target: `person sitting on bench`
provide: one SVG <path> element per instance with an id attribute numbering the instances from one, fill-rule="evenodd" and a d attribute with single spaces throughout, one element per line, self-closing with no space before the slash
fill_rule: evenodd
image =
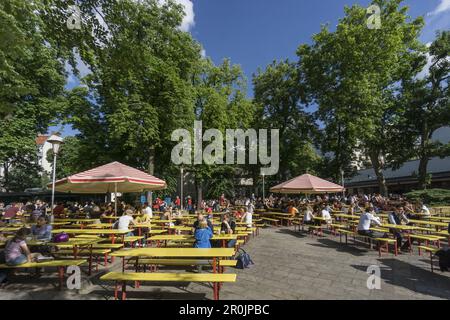
<path id="1" fill-rule="evenodd" d="M 373 238 L 380 238 L 385 237 L 383 233 L 371 230 L 370 229 L 372 223 L 378 226 L 381 226 L 381 222 L 379 218 L 374 215 L 370 207 L 366 208 L 364 213 L 362 213 L 360 217 L 358 226 L 357 231 L 359 235 L 366 236 Z"/>
<path id="2" fill-rule="evenodd" d="M 221 226 L 221 233 L 226 234 L 231 234 L 235 233 L 235 230 L 236 224 L 234 220 L 235 219 L 231 219 L 229 214 L 224 214 Z M 227 242 L 229 243 L 227 244 L 228 248 L 233 248 L 235 245 L 237 241 L 236 239 L 233 239 Z"/>
<path id="3" fill-rule="evenodd" d="M 398 205 L 397 207 L 396 205 L 394 212 L 389 213 L 388 218 L 390 224 L 395 225 L 401 225 L 403 221 L 405 224 L 409 224 L 409 219 L 406 217 L 405 212 L 402 206 Z M 390 228 L 390 231 L 394 236 L 397 240 L 397 246 L 403 251 L 409 251 L 409 241 L 405 241 L 405 242 L 402 246 L 402 242 L 403 238 L 401 232 L 394 228 Z"/>
<path id="4" fill-rule="evenodd" d="M 30 234 L 30 230 L 27 228 L 20 228 L 16 233 L 14 237 L 6 243 L 4 252 L 6 264 L 10 266 L 15 266 L 24 264 L 29 262 L 33 262 L 43 255 L 39 253 L 31 253 L 25 241 L 26 237 Z"/>

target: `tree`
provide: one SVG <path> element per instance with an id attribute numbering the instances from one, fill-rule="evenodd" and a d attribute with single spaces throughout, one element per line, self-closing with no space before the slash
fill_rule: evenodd
<path id="1" fill-rule="evenodd" d="M 5 0 L 0 3 L 0 73 L 1 77 L 0 100 L 0 125 L 2 129 L 0 133 L 0 161 L 4 168 L 5 177 L 4 184 L 9 185 L 13 177 L 7 177 L 15 165 L 21 165 L 15 169 L 16 176 L 22 176 L 23 169 L 33 167 L 36 153 L 35 139 L 38 133 L 46 132 L 48 127 L 58 116 L 64 106 L 64 91 L 65 77 L 64 64 L 58 58 L 57 49 L 48 42 L 43 32 L 44 23 L 39 12 L 45 5 L 40 1 L 33 1 Z"/>
<path id="2" fill-rule="evenodd" d="M 39 188 L 44 187 L 43 183 L 45 183 L 45 175 L 41 176 L 39 174 L 40 169 L 36 162 L 29 159 L 20 158 L 22 159 L 15 159 L 14 162 L 11 162 L 11 168 L 8 174 L 3 177 L 1 182 L 3 188 L 10 192 L 22 192 L 28 188 Z"/>
<path id="3" fill-rule="evenodd" d="M 67 114 L 67 122 L 80 132 L 78 137 L 84 154 L 91 154 L 85 158 L 92 166 L 107 161 L 116 160 L 147 171 L 152 174 L 157 171 L 159 175 L 170 174 L 170 134 L 175 129 L 192 126 L 194 118 L 193 88 L 191 79 L 200 56 L 200 46 L 187 34 L 178 29 L 183 17 L 182 8 L 171 1 L 161 5 L 159 1 L 151 0 L 137 2 L 124 0 L 119 2 L 103 1 L 89 1 L 80 5 L 84 18 L 83 23 L 94 32 L 87 34 L 82 31 L 86 38 L 82 38 L 77 34 L 73 43 L 62 33 L 59 40 L 67 46 L 77 47 L 81 57 L 91 68 L 92 73 L 83 80 L 86 88 L 77 88 L 69 95 L 70 105 Z M 58 20 L 65 18 L 64 4 L 60 3 L 59 13 L 49 12 L 49 17 Z M 94 11 L 103 13 L 101 21 L 93 20 Z"/>
<path id="4" fill-rule="evenodd" d="M 202 126 L 203 132 L 209 129 L 215 129 L 219 130 L 225 139 L 227 129 L 241 129 L 245 130 L 250 128 L 254 115 L 254 105 L 246 97 L 246 80 L 240 67 L 232 64 L 227 58 L 220 65 L 216 66 L 208 59 L 201 61 L 199 72 L 196 75 L 194 83 L 196 92 L 195 109 L 196 120 L 202 121 Z M 203 197 L 203 188 L 206 182 L 207 196 L 215 196 L 225 193 L 230 194 L 229 186 L 234 186 L 234 177 L 237 172 L 243 173 L 244 166 L 236 165 L 227 165 L 225 159 L 226 153 L 224 152 L 222 160 L 224 164 L 214 165 L 204 164 L 191 166 L 189 170 L 194 173 L 197 190 L 197 201 L 201 201 Z M 224 151 L 227 146 L 223 145 Z"/>
<path id="5" fill-rule="evenodd" d="M 445 144 L 432 140 L 433 134 L 440 128 L 450 124 L 450 105 L 449 101 L 450 91 L 449 87 L 450 75 L 450 31 L 445 31 L 438 34 L 435 40 L 427 50 L 431 60 L 431 65 L 427 75 L 423 78 L 416 76 L 405 79 L 401 93 L 398 99 L 400 104 L 404 106 L 403 111 L 399 116 L 392 130 L 395 135 L 403 137 L 396 145 L 396 149 L 390 152 L 392 162 L 398 167 L 408 160 L 413 159 L 419 159 L 418 177 L 420 189 L 426 189 L 428 179 L 427 168 L 430 157 L 444 157 L 450 155 L 450 144 Z"/>
<path id="6" fill-rule="evenodd" d="M 371 2 L 381 8 L 381 29 L 368 30 L 366 9 L 358 5 L 345 8 L 346 14 L 341 20 L 333 33 L 325 26 L 313 38 L 314 44 L 300 46 L 298 50 L 299 68 L 304 75 L 313 101 L 317 103 L 319 108 L 317 113 L 325 126 L 334 125 L 337 137 L 345 131 L 346 143 L 354 147 L 359 144 L 364 152 L 370 159 L 378 181 L 380 192 L 386 196 L 387 188 L 383 171 L 386 166 L 386 151 L 388 147 L 387 131 L 397 108 L 394 97 L 398 93 L 401 82 L 407 75 L 414 74 L 423 61 L 421 54 L 424 48 L 417 39 L 423 24 L 423 18 L 412 19 L 407 16 L 407 7 L 400 7 L 402 0 L 375 0 Z M 342 146 L 342 143 L 337 143 L 336 147 Z"/>
<path id="7" fill-rule="evenodd" d="M 255 95 L 254 101 L 257 106 L 257 113 L 254 122 L 255 128 L 280 129 L 280 170 L 278 174 L 269 178 L 273 183 L 280 182 L 292 177 L 306 172 L 313 173 L 319 158 L 312 145 L 312 136 L 316 129 L 312 116 L 306 112 L 306 98 L 303 81 L 294 63 L 287 61 L 272 62 L 264 71 L 259 70 L 253 80 Z"/>

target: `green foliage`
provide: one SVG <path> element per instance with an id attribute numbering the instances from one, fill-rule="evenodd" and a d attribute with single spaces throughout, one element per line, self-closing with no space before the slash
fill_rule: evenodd
<path id="1" fill-rule="evenodd" d="M 35 138 L 39 133 L 46 132 L 48 127 L 59 115 L 65 106 L 64 92 L 65 72 L 63 62 L 57 59 L 59 50 L 50 44 L 44 32 L 45 24 L 39 12 L 45 6 L 41 1 L 4 0 L 0 4 L 0 125 L 2 129 L 0 133 L 0 162 L 6 168 L 12 168 L 5 171 L 4 188 L 11 190 L 17 190 L 32 186 L 41 186 L 37 174 L 38 170 L 34 165 L 36 149 Z M 31 168 L 37 169 L 32 175 Z"/>
<path id="2" fill-rule="evenodd" d="M 366 8 L 359 5 L 345 8 L 346 16 L 340 20 L 335 32 L 331 32 L 325 25 L 313 38 L 313 45 L 301 45 L 298 50 L 300 72 L 304 75 L 310 100 L 318 105 L 317 118 L 326 126 L 322 133 L 325 150 L 334 152 L 339 169 L 343 169 L 350 160 L 347 156 L 358 147 L 371 159 L 383 193 L 387 192 L 381 169 L 385 168 L 384 158 L 389 140 L 386 133 L 388 127 L 391 122 L 392 114 L 398 112 L 398 106 L 393 102 L 401 80 L 407 75 L 414 74 L 423 66 L 422 54 L 424 47 L 417 39 L 423 24 L 423 18 L 412 20 L 407 14 L 407 8 L 399 6 L 403 0 L 373 0 L 372 4 L 377 4 L 381 9 L 381 30 L 368 30 L 367 25 Z"/>
<path id="3" fill-rule="evenodd" d="M 38 165 L 36 165 L 34 161 L 30 161 L 30 159 L 21 159 L 15 161 L 11 164 L 11 168 L 8 173 L 1 180 L 2 187 L 8 191 L 15 192 L 22 192 L 28 188 L 41 188 L 45 182 L 46 176 L 41 177 L 39 174 L 40 171 Z"/>
<path id="4" fill-rule="evenodd" d="M 410 78 L 404 80 L 401 94 L 398 98 L 398 103 L 403 106 L 402 112 L 398 115 L 391 131 L 391 137 L 397 142 L 390 153 L 390 161 L 397 168 L 410 159 L 420 159 L 419 172 L 419 185 L 424 188 L 427 184 L 427 164 L 429 159 L 433 157 L 444 157 L 450 155 L 450 144 L 444 144 L 440 142 L 431 140 L 435 131 L 442 127 L 447 126 L 450 122 L 450 105 L 449 101 L 450 91 L 449 87 L 450 71 L 450 31 L 439 32 L 435 40 L 428 49 L 428 53 L 431 58 L 431 65 L 426 76 L 422 78 L 415 74 Z M 394 139 L 400 135 L 403 139 Z"/>
<path id="5" fill-rule="evenodd" d="M 267 178 L 274 180 L 285 180 L 291 177 L 313 170 L 318 162 L 319 157 L 312 146 L 312 135 L 316 129 L 312 116 L 306 112 L 305 95 L 305 88 L 300 75 L 294 64 L 288 61 L 272 62 L 264 71 L 260 70 L 254 77 L 253 81 L 255 93 L 255 103 L 257 107 L 257 111 L 254 123 L 255 128 L 280 129 L 280 169 L 279 173 L 275 176 Z"/>
<path id="6" fill-rule="evenodd" d="M 450 205 L 450 190 L 446 189 L 429 189 L 427 190 L 418 190 L 410 192 L 405 194 L 407 198 L 416 201 L 422 201 L 429 205 Z"/>

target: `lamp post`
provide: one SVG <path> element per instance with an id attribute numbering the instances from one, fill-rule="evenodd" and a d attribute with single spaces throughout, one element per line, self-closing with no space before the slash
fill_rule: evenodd
<path id="1" fill-rule="evenodd" d="M 184 171 L 182 167 L 180 169 L 180 202 L 181 212 L 183 209 L 184 200 L 183 195 L 183 188 L 184 180 L 183 173 Z"/>
<path id="2" fill-rule="evenodd" d="M 56 171 L 56 161 L 57 155 L 59 151 L 60 145 L 63 144 L 63 139 L 58 135 L 53 134 L 47 141 L 48 142 L 52 145 L 53 157 L 53 167 L 52 188 L 52 194 L 51 205 L 50 222 L 53 222 L 54 220 L 53 210 L 54 206 L 55 187 Z"/>

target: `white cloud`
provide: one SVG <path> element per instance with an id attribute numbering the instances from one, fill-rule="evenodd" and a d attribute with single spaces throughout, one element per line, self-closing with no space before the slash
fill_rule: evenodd
<path id="1" fill-rule="evenodd" d="M 203 48 L 202 48 L 200 53 L 202 58 L 206 58 L 206 50 Z"/>
<path id="2" fill-rule="evenodd" d="M 174 1 L 184 6 L 184 9 L 185 15 L 183 19 L 182 23 L 180 27 L 181 30 L 187 32 L 191 30 L 194 27 L 195 23 L 195 15 L 193 6 L 193 2 L 190 0 L 176 0 Z"/>
<path id="3" fill-rule="evenodd" d="M 432 16 L 434 15 L 437 15 L 450 10 L 450 0 L 440 0 L 440 2 L 436 9 L 429 13 L 427 14 Z"/>

